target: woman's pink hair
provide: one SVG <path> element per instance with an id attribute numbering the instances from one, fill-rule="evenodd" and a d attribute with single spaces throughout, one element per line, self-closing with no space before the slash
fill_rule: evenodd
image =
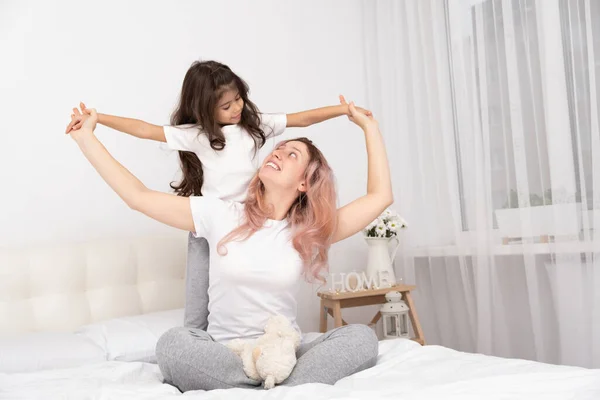
<path id="1" fill-rule="evenodd" d="M 290 141 L 302 142 L 307 146 L 310 159 L 304 175 L 307 185 L 307 191 L 300 194 L 289 210 L 287 218 L 289 222 L 292 234 L 292 244 L 299 253 L 304 264 L 303 274 L 310 283 L 315 280 L 326 282 L 320 273 L 328 268 L 328 253 L 337 224 L 336 211 L 336 193 L 333 172 L 320 150 L 308 138 L 298 138 L 279 143 L 277 147 Z M 265 188 L 257 173 L 252 180 L 249 186 L 245 207 L 245 221 L 221 240 L 218 245 L 218 252 L 222 255 L 228 254 L 225 245 L 232 240 L 242 241 L 247 239 L 262 228 L 269 216 L 271 211 L 264 201 Z"/>

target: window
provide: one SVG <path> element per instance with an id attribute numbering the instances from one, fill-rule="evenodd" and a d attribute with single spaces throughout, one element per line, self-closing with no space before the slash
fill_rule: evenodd
<path id="1" fill-rule="evenodd" d="M 470 36 L 458 45 L 463 46 L 460 52 L 454 50 L 457 42 L 453 42 L 450 50 L 454 65 L 460 64 L 463 71 L 473 71 L 467 76 L 474 88 L 471 104 L 456 104 L 460 107 L 470 107 L 478 118 L 475 133 L 464 132 L 458 123 L 456 135 L 461 159 L 458 176 L 463 224 L 463 230 L 474 230 L 477 204 L 475 183 L 468 169 L 476 166 L 478 161 L 469 160 L 479 149 L 463 151 L 469 141 L 479 145 L 485 167 L 487 191 L 493 210 L 544 205 L 560 202 L 584 202 L 589 210 L 593 207 L 592 192 L 592 166 L 591 143 L 592 133 L 588 46 L 593 46 L 595 60 L 592 64 L 597 73 L 600 67 L 600 27 L 596 26 L 592 31 L 593 41 L 589 44 L 587 35 L 585 0 L 562 0 L 558 2 L 564 58 L 564 72 L 567 98 L 572 154 L 562 154 L 559 160 L 549 156 L 549 141 L 555 140 L 547 134 L 544 95 L 545 88 L 542 80 L 544 40 L 548 40 L 541 32 L 538 7 L 549 7 L 550 2 L 544 3 L 527 0 L 511 0 L 509 8 L 500 0 L 484 0 L 470 7 Z M 551 163 L 571 164 L 575 176 L 571 179 L 576 183 L 574 189 L 552 187 Z M 600 21 L 600 0 L 592 0 L 589 19 Z M 453 68 L 451 79 L 453 87 L 460 81 L 455 75 L 461 68 Z M 473 141 L 472 134 L 480 135 L 479 141 Z M 493 226 L 497 229 L 497 221 L 493 215 Z M 598 93 L 600 81 L 593 90 Z M 457 107 L 453 118 L 458 119 Z M 464 59 L 456 61 L 460 53 Z M 462 103 L 454 96 L 454 102 Z"/>

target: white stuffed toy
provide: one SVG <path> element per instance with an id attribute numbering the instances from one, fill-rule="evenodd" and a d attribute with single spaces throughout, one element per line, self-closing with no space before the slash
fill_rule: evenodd
<path id="1" fill-rule="evenodd" d="M 290 375 L 296 363 L 296 352 L 299 347 L 301 338 L 300 333 L 294 329 L 288 319 L 280 315 L 269 318 L 265 328 L 265 334 L 253 341 L 244 341 L 240 339 L 235 339 L 227 344 L 228 348 L 241 357 L 244 371 L 249 378 L 259 381 L 264 381 L 264 389 L 270 389 L 282 382 Z"/>

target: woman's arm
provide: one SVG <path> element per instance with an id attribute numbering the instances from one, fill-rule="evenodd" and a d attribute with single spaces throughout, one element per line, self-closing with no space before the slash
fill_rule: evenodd
<path id="1" fill-rule="evenodd" d="M 389 166 L 384 142 L 377 123 L 372 116 L 367 116 L 358 112 L 352 103 L 349 105 L 351 114 L 350 119 L 363 129 L 365 137 L 368 160 L 368 171 L 367 194 L 338 209 L 337 213 L 338 225 L 333 237 L 333 243 L 344 239 L 358 232 L 379 216 L 387 207 L 393 203 L 393 197 Z"/>
<path id="2" fill-rule="evenodd" d="M 133 136 L 144 139 L 148 139 L 162 142 L 166 142 L 164 130 L 162 126 L 151 124 L 141 120 L 115 116 L 104 114 L 98 114 L 98 123 Z M 84 120 L 89 113 L 89 109 L 87 109 L 84 103 L 79 103 L 83 114 L 73 114 L 71 123 L 67 128 L 67 133 L 73 130 L 79 129 L 82 125 Z"/>
<path id="3" fill-rule="evenodd" d="M 105 181 L 125 202 L 129 207 L 142 213 L 158 221 L 176 228 L 189 231 L 195 231 L 190 204 L 190 198 L 182 197 L 149 189 L 124 167 L 113 158 L 102 144 L 95 136 L 93 132 L 95 128 L 98 116 L 94 109 L 90 109 L 88 117 L 84 119 L 80 130 L 71 131 L 70 135 L 76 142 L 84 155 Z M 76 116 L 81 114 L 75 109 Z"/>
<path id="4" fill-rule="evenodd" d="M 289 114 L 287 114 L 287 127 L 306 127 L 337 117 L 345 115 L 350 116 L 349 108 L 343 99 L 343 96 L 339 96 L 342 104 L 334 106 L 330 106 Z M 355 107 L 357 111 L 365 115 L 370 116 L 371 112 L 359 107 Z"/>

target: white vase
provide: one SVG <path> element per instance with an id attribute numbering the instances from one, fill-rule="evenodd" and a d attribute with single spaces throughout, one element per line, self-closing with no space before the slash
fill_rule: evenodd
<path id="1" fill-rule="evenodd" d="M 400 243 L 396 235 L 390 238 L 372 237 L 364 237 L 368 245 L 368 256 L 366 276 L 379 287 L 386 287 L 384 279 L 386 278 L 390 286 L 396 284 L 396 280 L 393 266 L 393 262 L 395 258 L 396 252 Z M 389 246 L 389 242 L 395 239 L 397 243 L 390 256 Z"/>

